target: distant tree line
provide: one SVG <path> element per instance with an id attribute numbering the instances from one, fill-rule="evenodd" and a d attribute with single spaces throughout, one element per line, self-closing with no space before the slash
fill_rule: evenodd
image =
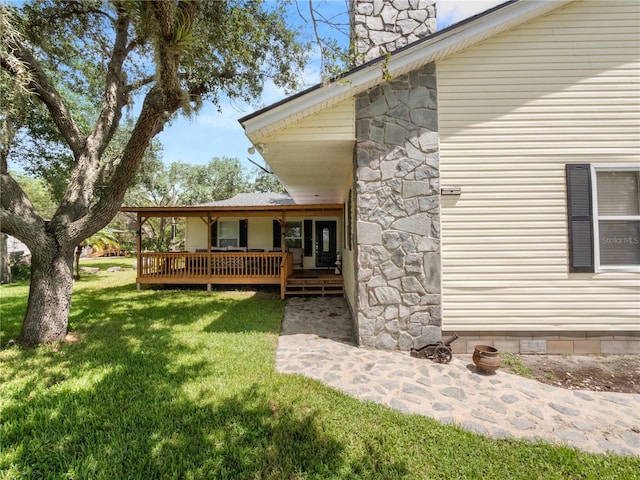
<path id="1" fill-rule="evenodd" d="M 132 185 L 127 190 L 123 204 L 127 206 L 185 206 L 196 205 L 230 198 L 239 193 L 248 193 L 285 192 L 284 188 L 276 176 L 258 168 L 246 169 L 237 158 L 221 157 L 214 157 L 206 165 L 193 165 L 180 160 L 165 164 L 160 157 L 162 146 L 154 140 L 153 147 L 149 149 Z M 54 178 L 42 176 L 36 170 L 29 173 L 14 173 L 13 176 L 27 194 L 36 208 L 44 218 L 50 218 L 54 215 L 60 195 L 59 183 Z M 184 219 L 163 217 L 149 220 L 143 227 L 143 247 L 157 251 L 166 251 L 182 248 L 184 244 Z M 133 250 L 135 243 L 135 217 L 120 212 L 108 226 L 106 230 L 118 232 L 116 236 L 127 250 Z M 9 261 L 9 255 L 1 255 L 3 263 Z M 2 282 L 7 283 L 11 279 L 5 275 Z M 2 271 L 6 271 L 10 268 L 4 265 Z"/>
<path id="2" fill-rule="evenodd" d="M 257 168 L 245 169 L 237 158 L 221 157 L 214 157 L 206 165 L 193 165 L 178 160 L 167 165 L 154 155 L 149 154 L 138 172 L 134 182 L 125 195 L 124 206 L 152 206 L 161 207 L 197 205 L 230 198 L 240 193 L 285 192 L 284 188 L 276 176 Z M 184 218 L 159 217 L 150 219 L 142 226 L 143 248 L 158 251 L 180 250 L 184 248 Z M 135 216 L 119 213 L 110 224 L 113 229 L 133 232 L 135 228 Z M 132 245 L 135 239 L 129 236 L 129 241 Z"/>

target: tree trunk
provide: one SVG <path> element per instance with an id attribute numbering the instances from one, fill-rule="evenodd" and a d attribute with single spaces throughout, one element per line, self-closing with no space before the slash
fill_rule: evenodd
<path id="1" fill-rule="evenodd" d="M 68 327 L 68 316 L 70 311 L 73 282 L 73 247 L 66 251 L 60 251 L 36 255 L 32 251 L 31 279 L 30 290 L 27 309 L 18 342 L 23 345 L 32 346 L 43 343 L 61 341 L 65 338 Z"/>
<path id="2" fill-rule="evenodd" d="M 5 233 L 0 233 L 0 284 L 11 283 L 12 279 L 10 261 L 8 253 L 8 237 Z"/>

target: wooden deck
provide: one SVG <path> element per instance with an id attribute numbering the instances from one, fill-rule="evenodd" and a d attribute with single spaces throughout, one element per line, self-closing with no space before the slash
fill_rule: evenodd
<path id="1" fill-rule="evenodd" d="M 325 295 L 343 294 L 344 290 L 342 275 L 313 270 L 294 271 L 292 255 L 288 252 L 209 252 L 203 253 L 181 252 L 143 252 L 137 256 L 137 284 L 201 284 L 209 285 L 268 284 L 280 285 L 280 296 L 284 299 L 286 295 L 302 294 Z"/>

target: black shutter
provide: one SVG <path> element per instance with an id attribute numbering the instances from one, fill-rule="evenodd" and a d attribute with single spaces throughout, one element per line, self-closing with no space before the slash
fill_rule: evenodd
<path id="1" fill-rule="evenodd" d="M 281 225 L 279 220 L 273 220 L 273 249 L 280 249 L 281 247 Z"/>
<path id="2" fill-rule="evenodd" d="M 313 232 L 312 230 L 313 224 L 312 220 L 304 220 L 304 226 L 303 230 L 304 240 L 304 256 L 309 257 L 313 256 Z"/>
<path id="3" fill-rule="evenodd" d="M 217 241 L 217 221 L 213 221 L 210 228 L 211 230 L 211 247 L 216 247 L 218 246 Z"/>
<path id="4" fill-rule="evenodd" d="M 239 221 L 239 247 L 247 247 L 248 245 L 248 219 L 244 219 Z"/>
<path id="5" fill-rule="evenodd" d="M 594 272 L 594 249 L 593 226 L 591 171 L 590 164 L 567 164 L 566 169 L 567 197 L 569 237 L 569 272 Z"/>

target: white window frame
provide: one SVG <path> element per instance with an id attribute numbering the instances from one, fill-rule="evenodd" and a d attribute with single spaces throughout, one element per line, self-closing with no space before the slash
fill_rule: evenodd
<path id="1" fill-rule="evenodd" d="M 620 164 L 591 164 L 592 202 L 593 238 L 594 252 L 594 269 L 596 273 L 609 272 L 640 272 L 640 265 L 601 265 L 600 260 L 600 244 L 599 225 L 600 221 L 612 220 L 631 221 L 640 221 L 640 215 L 616 216 L 599 216 L 598 211 L 597 180 L 597 172 L 606 172 L 623 171 L 640 172 L 640 163 L 624 163 Z"/>
<path id="2" fill-rule="evenodd" d="M 235 240 L 236 245 L 225 245 L 225 247 L 238 248 L 240 240 L 239 227 L 239 222 L 236 220 L 222 220 L 218 222 L 218 237 L 217 239 L 218 247 L 225 248 L 221 246 L 221 240 Z M 222 237 L 222 224 L 225 223 L 234 224 L 235 230 L 235 237 Z"/>

